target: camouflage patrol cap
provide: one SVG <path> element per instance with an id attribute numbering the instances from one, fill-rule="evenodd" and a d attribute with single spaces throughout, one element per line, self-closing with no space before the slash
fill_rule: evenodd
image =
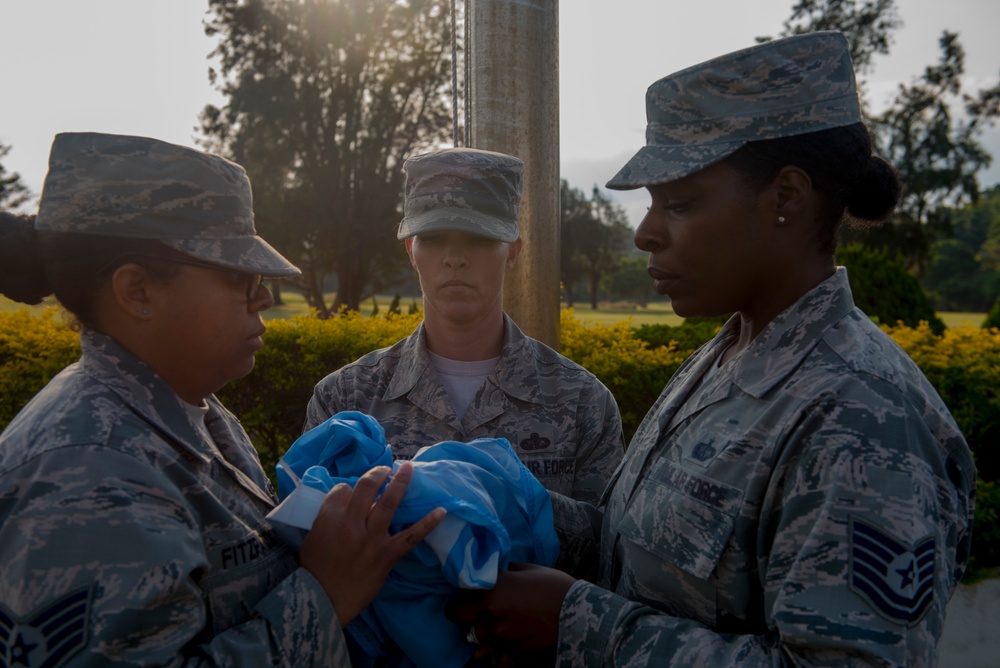
<path id="1" fill-rule="evenodd" d="M 405 188 L 404 217 L 398 227 L 397 238 L 403 239 L 431 231 L 458 230 L 506 242 L 514 242 L 519 236 L 517 220 L 523 181 L 523 164 L 520 159 L 506 154 L 471 148 L 452 148 L 408 158 L 403 167 L 406 179 Z"/>
<path id="2" fill-rule="evenodd" d="M 646 91 L 646 143 L 606 185 L 610 189 L 627 190 L 672 181 L 692 174 L 725 158 L 749 142 L 804 134 L 861 122 L 859 101 L 847 41 L 840 32 L 822 31 L 776 40 L 724 55 L 669 75 L 652 84 Z"/>
<path id="3" fill-rule="evenodd" d="M 300 271 L 255 233 L 250 183 L 243 168 L 221 157 L 150 138 L 96 133 L 60 133 L 54 138 L 35 227 L 39 231 L 154 239 L 188 255 L 225 267 L 276 277 L 296 276 Z"/>

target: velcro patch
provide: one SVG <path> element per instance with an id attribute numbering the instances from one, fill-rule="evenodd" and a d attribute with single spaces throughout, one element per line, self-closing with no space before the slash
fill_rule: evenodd
<path id="1" fill-rule="evenodd" d="M 852 517 L 850 535 L 850 589 L 867 601 L 872 608 L 889 621 L 911 627 L 919 621 L 933 602 L 934 594 L 935 542 L 934 537 L 927 537 L 910 546 L 905 545 L 878 529 Z"/>
<path id="2" fill-rule="evenodd" d="M 18 618 L 0 604 L 0 662 L 4 666 L 25 666 L 29 668 L 56 668 L 87 645 L 89 633 L 91 586 L 70 593 L 33 613 L 25 621 Z"/>

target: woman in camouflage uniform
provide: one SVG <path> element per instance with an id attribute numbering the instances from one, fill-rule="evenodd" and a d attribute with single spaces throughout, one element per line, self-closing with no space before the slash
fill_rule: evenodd
<path id="1" fill-rule="evenodd" d="M 389 476 L 386 467 L 369 472 L 353 490 L 343 485 L 330 493 L 298 557 L 278 540 L 265 519 L 277 499 L 241 424 L 212 395 L 223 385 L 250 372 L 265 329 L 260 314 L 274 303 L 261 277 L 295 276 L 299 271 L 254 233 L 249 182 L 242 168 L 218 157 L 146 138 L 74 132 L 56 136 L 37 219 L 4 217 L 0 250 L 0 291 L 30 304 L 53 292 L 79 324 L 82 358 L 59 374 L 17 415 L 0 436 L 0 653 L 5 665 L 200 665 L 273 666 L 350 665 L 341 629 L 374 597 L 393 564 L 441 520 L 437 510 L 409 530 L 390 536 L 387 527 L 412 471 L 402 467 L 376 503 L 376 492 Z"/>
<path id="2" fill-rule="evenodd" d="M 619 409 L 610 391 L 595 375 L 522 331 L 503 309 L 503 286 L 523 249 L 518 222 L 525 164 L 514 156 L 473 148 L 450 148 L 412 156 L 405 161 L 404 216 L 396 230 L 420 282 L 424 319 L 412 334 L 392 346 L 371 352 L 329 374 L 317 384 L 307 408 L 304 430 L 311 429 L 340 411 L 357 410 L 376 418 L 384 429 L 395 460 L 410 460 L 420 448 L 443 441 L 470 441 L 477 438 L 503 438 L 509 441 L 520 459 L 548 490 L 594 504 L 625 452 Z"/>
<path id="3" fill-rule="evenodd" d="M 976 475 L 970 451 L 946 407 L 912 360 L 854 305 L 845 270 L 834 265 L 836 230 L 843 216 L 869 224 L 889 217 L 901 193 L 897 175 L 873 150 L 861 117 L 847 42 L 840 33 L 820 32 L 770 42 L 688 68 L 654 83 L 647 92 L 647 143 L 607 185 L 615 189 L 648 188 L 653 203 L 635 234 L 635 245 L 649 253 L 649 270 L 658 293 L 669 295 L 676 312 L 684 316 L 736 315 L 680 368 L 646 416 L 594 514 L 565 499 L 554 498 L 567 568 L 592 583 L 555 570 L 528 567 L 504 573 L 493 592 L 457 601 L 450 614 L 471 626 L 478 641 L 519 649 L 554 648 L 560 666 L 622 666 L 935 665 L 947 603 L 968 563 Z M 598 564 L 597 574 L 573 569 L 589 560 Z"/>

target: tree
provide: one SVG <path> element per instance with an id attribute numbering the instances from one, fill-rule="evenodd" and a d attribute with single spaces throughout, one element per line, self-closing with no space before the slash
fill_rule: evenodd
<path id="1" fill-rule="evenodd" d="M 906 186 L 903 198 L 891 223 L 894 239 L 888 240 L 878 234 L 872 235 L 878 246 L 895 248 L 902 251 L 908 266 L 919 274 L 925 270 L 933 241 L 951 235 L 951 213 L 954 208 L 977 200 L 979 193 L 977 174 L 991 164 L 992 157 L 978 140 L 983 128 L 997 116 L 1000 87 L 979 91 L 976 96 L 962 95 L 961 76 L 964 72 L 964 52 L 955 33 L 944 32 L 939 41 L 942 55 L 938 64 L 926 68 L 922 76 L 910 85 L 901 85 L 891 107 L 874 119 L 876 142 L 881 152 L 898 170 Z M 949 101 L 961 96 L 965 114 L 955 114 Z M 908 240 L 905 245 L 897 243 L 899 238 Z"/>
<path id="2" fill-rule="evenodd" d="M 632 231 L 627 222 L 627 215 L 622 207 L 614 203 L 595 186 L 589 200 L 580 190 L 570 187 L 564 179 L 561 183 L 561 238 L 560 242 L 561 278 L 566 294 L 568 306 L 573 307 L 573 284 L 580 281 L 586 281 L 593 309 L 598 310 L 598 298 L 602 279 L 614 269 L 630 243 Z"/>
<path id="3" fill-rule="evenodd" d="M 960 233 L 967 228 L 982 232 L 982 237 L 971 237 L 971 244 L 979 243 L 975 246 L 980 250 L 977 254 L 981 268 L 986 271 L 1000 273 L 1000 186 L 994 186 L 991 190 L 987 191 L 984 197 L 959 214 L 959 220 L 955 230 Z M 962 225 L 965 221 L 963 214 L 967 215 L 971 218 L 968 225 Z"/>
<path id="4" fill-rule="evenodd" d="M 583 192 L 570 186 L 564 178 L 560 184 L 560 280 L 563 286 L 567 307 L 572 308 L 575 303 L 575 285 L 582 280 L 585 270 L 582 256 L 577 252 L 578 238 L 587 222 L 589 211 L 588 203 Z"/>
<path id="5" fill-rule="evenodd" d="M 974 251 L 956 239 L 944 239 L 936 243 L 932 250 L 932 258 L 925 274 L 923 284 L 929 287 L 929 296 L 935 309 L 946 311 L 986 311 L 990 305 L 985 293 L 988 288 L 988 278 L 982 274 Z"/>
<path id="6" fill-rule="evenodd" d="M 445 143 L 452 125 L 449 99 L 451 39 L 447 0 L 210 0 L 206 34 L 220 38 L 213 55 L 219 59 L 219 71 L 210 70 L 210 79 L 229 100 L 223 108 L 206 106 L 200 120 L 209 147 L 226 153 L 246 168 L 253 184 L 257 223 L 266 237 L 304 271 L 295 283 L 310 305 L 324 317 L 344 307 L 357 310 L 370 284 L 388 284 L 406 260 L 395 238 L 395 227 L 401 217 L 402 163 L 409 154 Z M 337 294 L 331 309 L 325 302 L 324 285 L 328 274 L 336 273 Z"/>
<path id="7" fill-rule="evenodd" d="M 1000 297 L 998 297 L 988 312 L 986 318 L 982 324 L 982 328 L 1000 328 Z"/>
<path id="8" fill-rule="evenodd" d="M 954 231 L 951 238 L 937 241 L 932 248 L 931 258 L 923 278 L 923 283 L 935 307 L 940 310 L 965 311 L 987 311 L 1000 293 L 1000 185 L 982 193 L 977 202 L 951 211 Z"/>
<path id="9" fill-rule="evenodd" d="M 21 182 L 20 175 L 15 172 L 8 175 L 1 161 L 0 163 L 0 209 L 5 210 L 14 210 L 29 200 L 31 194 L 27 187 Z M 6 157 L 9 152 L 11 147 L 0 143 L 0 159 Z"/>
<path id="10" fill-rule="evenodd" d="M 639 257 L 632 256 L 620 259 L 613 271 L 605 279 L 605 286 L 614 299 L 620 299 L 632 302 L 641 307 L 646 307 L 651 297 L 655 295 L 647 268 L 648 262 L 645 256 Z"/>
<path id="11" fill-rule="evenodd" d="M 964 52 L 955 33 L 944 32 L 940 38 L 941 58 L 937 64 L 926 68 L 922 75 L 909 85 L 902 85 L 889 108 L 877 116 L 866 112 L 869 127 L 873 129 L 877 151 L 897 167 L 906 186 L 905 194 L 897 213 L 886 226 L 857 231 L 845 230 L 844 243 L 860 243 L 872 248 L 885 248 L 900 252 L 911 271 L 920 274 L 926 268 L 933 242 L 950 234 L 949 210 L 978 197 L 977 173 L 991 163 L 991 157 L 977 140 L 984 128 L 1000 114 L 1000 85 L 981 90 L 972 95 L 962 93 L 961 79 L 964 69 Z M 820 30 L 839 30 L 847 36 L 853 61 L 860 78 L 873 69 L 873 56 L 890 52 L 893 34 L 902 24 L 893 0 L 799 0 L 792 10 L 792 16 L 784 25 L 784 36 Z M 960 101 L 962 108 L 957 114 L 953 107 Z M 859 80 L 859 89 L 864 93 L 864 80 Z M 862 98 L 863 111 L 868 108 Z"/>
<path id="12" fill-rule="evenodd" d="M 871 72 L 873 56 L 879 54 L 885 55 L 889 53 L 892 42 L 892 33 L 903 25 L 893 0 L 865 0 L 860 3 L 856 0 L 800 0 L 792 7 L 792 16 L 785 22 L 783 35 L 787 36 L 825 30 L 836 30 L 842 32 L 848 40 L 850 53 L 856 71 L 860 74 Z"/>

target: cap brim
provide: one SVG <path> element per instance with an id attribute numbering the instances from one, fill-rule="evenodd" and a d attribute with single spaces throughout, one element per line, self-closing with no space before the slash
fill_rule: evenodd
<path id="1" fill-rule="evenodd" d="M 301 274 L 300 270 L 259 236 L 234 238 L 183 240 L 160 240 L 165 244 L 187 254 L 224 267 L 252 273 L 258 273 L 269 278 L 281 278 L 297 276 Z"/>
<path id="2" fill-rule="evenodd" d="M 615 190 L 630 190 L 673 181 L 691 175 L 716 163 L 733 153 L 748 142 L 744 140 L 739 141 L 685 146 L 648 145 L 641 148 L 612 179 L 607 182 L 606 187 Z"/>
<path id="3" fill-rule="evenodd" d="M 401 240 L 421 234 L 437 231 L 460 231 L 509 243 L 516 241 L 519 236 L 517 226 L 471 209 L 436 209 L 414 216 L 405 217 L 400 223 L 396 237 Z"/>

